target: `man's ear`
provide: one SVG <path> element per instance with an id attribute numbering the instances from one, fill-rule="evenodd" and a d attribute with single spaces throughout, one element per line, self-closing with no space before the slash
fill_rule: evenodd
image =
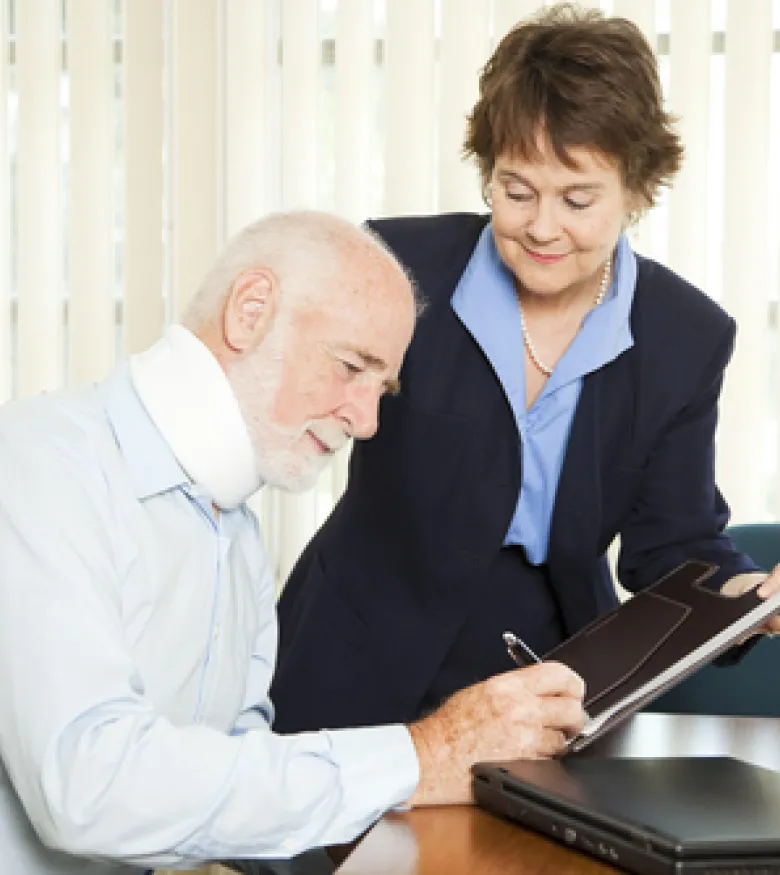
<path id="1" fill-rule="evenodd" d="M 279 289 L 277 279 L 273 272 L 264 268 L 254 267 L 243 271 L 234 280 L 227 298 L 223 314 L 223 334 L 226 345 L 234 352 L 240 353 L 255 346 L 270 330 L 277 310 Z"/>

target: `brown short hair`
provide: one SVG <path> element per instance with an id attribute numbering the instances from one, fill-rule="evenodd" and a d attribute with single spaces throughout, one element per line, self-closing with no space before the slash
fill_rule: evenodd
<path id="1" fill-rule="evenodd" d="M 673 127 L 675 119 L 664 110 L 655 54 L 639 29 L 630 21 L 617 17 L 606 18 L 600 11 L 562 2 L 517 25 L 502 40 L 480 74 L 480 96 L 469 117 L 463 155 L 476 157 L 484 184 L 490 179 L 496 157 L 508 151 L 528 160 L 538 159 L 537 135 L 543 130 L 560 161 L 570 167 L 576 166 L 567 150 L 573 147 L 592 148 L 618 162 L 626 189 L 653 204 L 660 186 L 668 185 L 681 164 L 683 147 Z"/>

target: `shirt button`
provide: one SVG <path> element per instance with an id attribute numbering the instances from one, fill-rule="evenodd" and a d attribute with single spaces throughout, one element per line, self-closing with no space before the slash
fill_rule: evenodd
<path id="1" fill-rule="evenodd" d="M 221 628 L 219 624 L 216 624 L 213 629 L 212 638 L 213 641 L 217 641 L 219 639 L 221 632 Z"/>

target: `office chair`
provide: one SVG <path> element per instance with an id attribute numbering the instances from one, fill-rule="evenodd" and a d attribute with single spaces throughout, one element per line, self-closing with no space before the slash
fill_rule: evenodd
<path id="1" fill-rule="evenodd" d="M 709 714 L 740 716 L 780 717 L 780 637 L 773 639 L 763 638 L 735 665 L 721 667 L 710 665 L 705 666 L 647 706 L 644 710 L 662 713 Z M 728 528 L 726 532 L 738 550 L 751 556 L 758 565 L 770 571 L 780 560 L 780 523 L 738 525 Z"/>

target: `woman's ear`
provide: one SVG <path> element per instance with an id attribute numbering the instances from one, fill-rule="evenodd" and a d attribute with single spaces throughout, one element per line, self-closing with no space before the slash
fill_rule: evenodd
<path id="1" fill-rule="evenodd" d="M 231 351 L 241 353 L 256 346 L 269 331 L 273 323 L 278 305 L 278 282 L 272 271 L 258 267 L 248 269 L 239 274 L 234 281 L 228 295 L 223 314 L 223 335 L 226 344 Z"/>
<path id="2" fill-rule="evenodd" d="M 643 194 L 639 192 L 628 192 L 625 197 L 625 212 L 623 224 L 623 229 L 626 230 L 635 225 L 640 221 L 651 205 Z"/>

